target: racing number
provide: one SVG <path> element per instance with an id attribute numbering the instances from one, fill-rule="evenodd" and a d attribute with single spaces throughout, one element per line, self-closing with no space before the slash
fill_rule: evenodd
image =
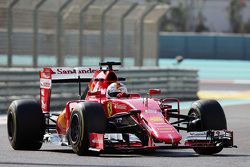
<path id="1" fill-rule="evenodd" d="M 108 102 L 107 105 L 108 116 L 109 118 L 112 114 L 113 113 L 112 108 L 112 103 L 110 102 Z"/>

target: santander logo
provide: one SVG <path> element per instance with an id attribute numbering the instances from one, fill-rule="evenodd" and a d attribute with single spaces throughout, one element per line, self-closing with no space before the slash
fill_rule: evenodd
<path id="1" fill-rule="evenodd" d="M 69 69 L 57 68 L 55 73 L 58 74 L 76 74 L 77 72 L 77 70 L 75 69 Z M 79 69 L 78 72 L 80 74 L 94 73 L 96 70 L 97 69 L 87 68 L 85 69 Z"/>

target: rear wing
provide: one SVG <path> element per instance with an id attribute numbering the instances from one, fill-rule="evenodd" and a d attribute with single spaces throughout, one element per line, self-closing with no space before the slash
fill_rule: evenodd
<path id="1" fill-rule="evenodd" d="M 98 67 L 59 67 L 43 68 L 40 72 L 40 101 L 42 109 L 44 113 L 48 113 L 50 109 L 50 99 L 51 93 L 52 83 L 61 83 L 88 82 L 92 79 L 95 72 L 101 68 L 97 66 Z"/>
<path id="2" fill-rule="evenodd" d="M 113 66 L 118 66 L 122 64 L 119 62 L 101 62 L 103 63 L 99 63 L 99 66 L 87 67 L 57 67 L 43 68 L 40 72 L 40 102 L 42 109 L 43 113 L 48 113 L 50 110 L 50 102 L 52 83 L 70 83 L 74 82 L 79 83 L 79 96 L 81 92 L 81 88 L 80 83 L 83 82 L 90 82 L 94 76 L 97 70 L 98 71 L 113 71 Z M 97 75 L 95 79 L 100 80 L 105 79 L 103 75 L 99 74 L 101 75 Z M 125 80 L 125 78 L 118 78 L 118 80 Z"/>
<path id="3" fill-rule="evenodd" d="M 83 82 L 89 82 L 92 78 L 94 74 L 98 69 L 99 71 L 99 67 L 74 67 L 76 68 L 70 67 L 53 67 L 49 68 L 44 68 L 42 69 L 44 70 L 40 71 L 40 79 L 50 79 L 52 83 L 61 83 L 74 82 L 78 82 L 79 80 Z"/>

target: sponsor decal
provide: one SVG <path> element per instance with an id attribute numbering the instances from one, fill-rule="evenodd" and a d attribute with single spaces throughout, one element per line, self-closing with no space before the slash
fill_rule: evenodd
<path id="1" fill-rule="evenodd" d="M 152 116 L 154 117 L 150 117 L 149 120 L 151 122 L 164 122 L 164 119 L 162 117 L 158 116 Z"/>
<path id="2" fill-rule="evenodd" d="M 50 77 L 50 73 L 41 73 L 41 78 L 49 79 Z"/>
<path id="3" fill-rule="evenodd" d="M 104 139 L 103 141 L 104 137 L 104 134 L 90 133 L 89 134 L 89 141 L 90 147 L 98 149 L 103 149 L 104 147 L 104 141 L 103 143 Z"/>
<path id="4" fill-rule="evenodd" d="M 107 104 L 107 110 L 109 118 L 111 115 L 112 117 L 113 112 L 112 108 L 112 104 L 113 103 L 109 102 Z"/>
<path id="5" fill-rule="evenodd" d="M 41 78 L 50 79 L 51 78 L 51 74 L 49 73 L 51 73 L 51 69 L 49 68 L 44 68 L 44 71 L 39 74 L 41 74 Z"/>
<path id="6" fill-rule="evenodd" d="M 40 91 L 40 102 L 43 112 L 49 112 L 50 97 L 50 89 L 45 88 L 41 88 Z"/>
<path id="7" fill-rule="evenodd" d="M 207 136 L 207 131 L 204 131 L 200 132 L 190 132 L 190 135 L 193 136 Z"/>
<path id="8" fill-rule="evenodd" d="M 46 105 L 45 101 L 45 97 L 42 96 L 41 99 L 41 105 L 42 109 L 44 109 L 45 110 L 47 106 Z"/>
<path id="9" fill-rule="evenodd" d="M 162 131 L 172 131 L 172 128 L 170 127 L 158 127 L 157 130 Z"/>
<path id="10" fill-rule="evenodd" d="M 127 110 L 127 106 L 125 105 L 117 105 L 116 108 L 122 110 Z"/>
<path id="11" fill-rule="evenodd" d="M 57 68 L 56 71 L 53 71 L 57 74 L 78 74 L 76 73 L 82 74 L 93 73 L 97 70 L 92 68 L 82 69 L 69 69 Z"/>
<path id="12" fill-rule="evenodd" d="M 41 78 L 40 81 L 40 88 L 51 88 L 51 80 L 49 79 L 45 79 Z"/>
<path id="13" fill-rule="evenodd" d="M 94 67 L 78 67 L 74 68 L 70 67 L 57 67 L 55 68 L 51 68 L 52 72 L 52 80 L 69 79 L 77 79 L 78 77 L 83 78 L 92 78 L 94 73 L 100 68 Z"/>
<path id="14" fill-rule="evenodd" d="M 92 139 L 92 143 L 97 144 L 102 144 L 103 140 L 99 139 Z"/>

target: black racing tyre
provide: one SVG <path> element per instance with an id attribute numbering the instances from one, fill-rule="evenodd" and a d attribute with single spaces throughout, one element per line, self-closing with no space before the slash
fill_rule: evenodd
<path id="1" fill-rule="evenodd" d="M 93 102 L 85 102 L 78 104 L 74 109 L 71 114 L 70 121 L 70 125 L 69 129 L 68 134 L 69 141 L 72 147 L 74 152 L 79 155 L 84 155 L 88 154 L 89 144 L 89 133 L 105 133 L 106 127 L 106 118 L 105 113 L 101 104 Z"/>
<path id="2" fill-rule="evenodd" d="M 16 100 L 11 103 L 7 112 L 7 124 L 8 138 L 11 145 L 13 149 L 18 150 L 37 150 L 41 148 L 45 131 L 45 124 L 44 115 L 42 112 L 40 104 L 34 100 L 26 99 L 24 100 Z"/>
<path id="3" fill-rule="evenodd" d="M 200 124 L 191 130 L 192 131 L 197 131 L 216 130 L 226 130 L 227 128 L 227 124 L 225 115 L 223 109 L 219 103 L 215 100 L 199 100 L 195 102 L 194 102 L 191 107 L 189 111 L 188 115 L 200 119 L 199 123 Z M 218 153 L 222 151 L 223 147 L 210 147 L 208 148 L 194 148 L 194 151 L 199 154 L 206 155 L 210 155 Z"/>

